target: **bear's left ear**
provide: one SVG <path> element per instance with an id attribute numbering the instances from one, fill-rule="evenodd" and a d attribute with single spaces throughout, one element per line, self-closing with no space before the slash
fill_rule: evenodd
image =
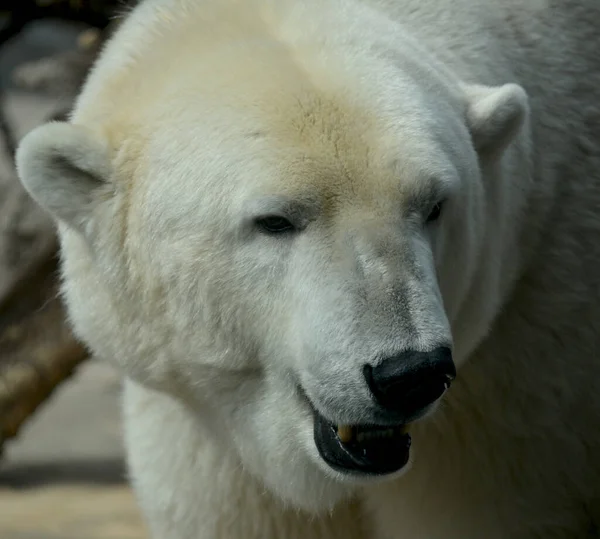
<path id="1" fill-rule="evenodd" d="M 522 87 L 513 83 L 508 83 L 500 86 L 465 85 L 464 89 L 467 101 L 466 116 L 467 124 L 471 132 L 476 150 L 481 153 L 501 153 L 512 140 L 516 137 L 528 116 L 529 112 L 528 96 Z"/>

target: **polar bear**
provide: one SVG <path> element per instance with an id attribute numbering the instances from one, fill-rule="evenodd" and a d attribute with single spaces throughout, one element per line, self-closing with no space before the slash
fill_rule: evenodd
<path id="1" fill-rule="evenodd" d="M 134 8 L 104 50 L 81 93 L 70 121 L 39 126 L 24 138 L 16 155 L 20 177 L 33 198 L 55 218 L 61 239 L 63 292 L 74 329 L 95 355 L 119 366 L 127 379 L 124 396 L 125 433 L 131 479 L 153 537 L 160 539 L 572 539 L 592 536 L 600 520 L 600 66 L 600 2 L 588 0 L 145 0 Z"/>

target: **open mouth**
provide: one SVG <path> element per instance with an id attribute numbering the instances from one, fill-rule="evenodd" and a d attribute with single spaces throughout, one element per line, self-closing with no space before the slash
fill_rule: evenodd
<path id="1" fill-rule="evenodd" d="M 370 419 L 361 424 L 337 424 L 325 418 L 316 408 L 304 392 L 305 397 L 312 407 L 314 428 L 314 442 L 322 459 L 334 470 L 348 474 L 378 476 L 391 474 L 399 471 L 407 465 L 410 455 L 411 437 L 407 431 L 407 425 L 427 415 L 449 387 L 456 376 L 456 372 L 450 348 L 444 345 L 427 352 L 409 351 L 391 361 L 387 360 L 375 366 L 365 365 L 363 371 L 364 377 L 376 407 L 369 415 Z"/>
<path id="2" fill-rule="evenodd" d="M 405 425 L 400 425 L 391 427 L 336 425 L 330 422 L 314 410 L 314 440 L 320 455 L 329 466 L 337 471 L 359 475 L 386 475 L 399 471 L 408 463 L 411 443 L 411 438 Z"/>

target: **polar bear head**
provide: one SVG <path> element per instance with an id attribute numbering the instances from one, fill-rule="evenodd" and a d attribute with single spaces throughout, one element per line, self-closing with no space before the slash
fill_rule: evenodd
<path id="1" fill-rule="evenodd" d="M 70 123 L 49 123 L 27 134 L 18 151 L 19 176 L 35 200 L 56 218 L 62 245 L 64 295 L 75 332 L 97 356 L 116 363 L 135 381 L 175 396 L 251 471 L 281 498 L 308 509 L 325 509 L 366 481 L 394 476 L 408 467 L 410 439 L 406 426 L 433 412 L 474 346 L 483 338 L 502 298 L 503 253 L 511 251 L 504 228 L 514 196 L 504 167 L 527 114 L 527 96 L 518 85 L 480 86 L 456 80 L 408 41 L 401 42 L 373 22 L 372 47 L 364 47 L 366 38 L 319 40 L 317 26 L 283 40 L 284 24 L 275 32 L 261 33 L 265 22 L 232 24 L 222 31 L 191 32 L 186 21 L 169 20 L 152 55 L 137 54 L 124 66 L 118 65 L 119 37 L 107 50 L 88 83 Z"/>

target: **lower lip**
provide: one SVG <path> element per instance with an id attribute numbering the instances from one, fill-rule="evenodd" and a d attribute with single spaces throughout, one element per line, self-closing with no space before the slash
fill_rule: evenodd
<path id="1" fill-rule="evenodd" d="M 367 477 L 372 476 L 383 476 L 393 474 L 402 470 L 409 461 L 411 440 L 410 435 L 399 428 L 392 429 L 396 432 L 391 436 L 374 436 L 362 441 L 354 440 L 347 443 L 342 443 L 337 434 L 335 427 L 315 412 L 314 421 L 314 441 L 321 458 L 335 471 L 348 475 Z M 374 433 L 374 428 L 368 430 Z"/>

